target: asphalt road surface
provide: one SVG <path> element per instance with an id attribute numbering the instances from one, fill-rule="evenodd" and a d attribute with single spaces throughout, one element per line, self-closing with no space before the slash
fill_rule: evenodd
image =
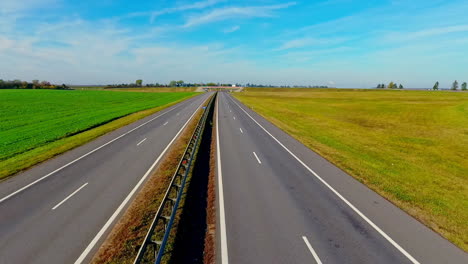
<path id="1" fill-rule="evenodd" d="M 0 183 L 0 264 L 33 263 L 64 264 L 62 263 L 87 263 L 105 238 L 115 221 L 124 210 L 135 193 L 153 170 L 162 154 L 196 111 L 210 94 L 201 94 L 101 137 L 89 143 L 50 160 Z"/>
<path id="2" fill-rule="evenodd" d="M 449 242 L 300 143 L 292 138 L 226 93 L 220 93 L 218 97 L 217 148 L 218 223 L 217 256 L 218 263 L 371 263 L 428 263 L 443 264 L 468 263 L 468 255 Z"/>

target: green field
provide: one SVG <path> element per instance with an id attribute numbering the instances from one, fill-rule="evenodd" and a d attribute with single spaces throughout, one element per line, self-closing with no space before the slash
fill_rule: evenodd
<path id="1" fill-rule="evenodd" d="M 162 93 L 169 92 L 194 92 L 198 88 L 194 87 L 143 87 L 139 88 L 106 88 L 106 90 L 117 91 L 122 91 L 141 92 L 164 92 Z"/>
<path id="2" fill-rule="evenodd" d="M 46 149 L 44 146 L 56 141 L 79 133 L 109 122 L 115 119 L 143 110 L 163 107 L 194 95 L 196 93 L 138 93 L 103 91 L 16 90 L 0 90 L 0 178 L 7 176 L 12 173 L 18 171 L 18 164 L 22 162 L 24 154 L 40 148 Z M 94 136 L 88 135 L 86 139 L 80 139 L 82 144 Z M 134 115 L 127 121 L 135 121 L 138 117 Z M 104 130 L 100 130 L 95 136 L 101 135 Z M 114 123 L 113 129 L 117 128 L 119 124 Z M 129 122 L 119 122 L 124 125 Z M 142 115 L 138 118 L 145 117 Z"/>
<path id="3" fill-rule="evenodd" d="M 243 92 L 234 94 L 238 99 L 291 135 L 403 209 L 468 252 L 468 93 L 433 91 L 398 91 L 327 89 L 257 89 L 251 88 Z"/>

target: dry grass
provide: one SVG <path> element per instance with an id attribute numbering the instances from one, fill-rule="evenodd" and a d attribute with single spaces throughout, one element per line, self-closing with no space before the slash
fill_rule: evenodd
<path id="1" fill-rule="evenodd" d="M 132 263 L 137 253 L 136 248 L 140 246 L 147 232 L 152 220 L 155 215 L 180 159 L 201 116 L 202 111 L 200 110 L 181 135 L 171 147 L 169 151 L 165 156 L 153 175 L 149 178 L 119 221 L 115 226 L 99 250 L 93 258 L 92 263 Z M 172 230 L 176 230 L 177 223 L 175 222 Z"/>
<path id="2" fill-rule="evenodd" d="M 397 205 L 404 210 L 466 251 L 468 250 L 468 93 L 435 91 L 348 90 L 340 89 L 249 89 L 244 93 L 234 94 L 237 98 L 276 125 L 371 188 Z"/>

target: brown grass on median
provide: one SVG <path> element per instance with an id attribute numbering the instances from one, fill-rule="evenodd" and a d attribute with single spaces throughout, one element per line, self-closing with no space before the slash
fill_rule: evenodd
<path id="1" fill-rule="evenodd" d="M 153 218 L 156 212 L 178 164 L 189 141 L 192 133 L 201 117 L 202 111 L 199 111 L 181 135 L 172 146 L 158 167 L 153 175 L 149 178 L 107 238 L 94 257 L 91 263 L 132 263 L 136 255 L 138 246 L 140 246 L 147 232 Z"/>
<path id="2" fill-rule="evenodd" d="M 210 167 L 208 183 L 207 202 L 207 211 L 206 220 L 207 226 L 205 238 L 204 255 L 203 264 L 214 264 L 216 261 L 215 249 L 216 227 L 216 191 L 215 187 L 216 155 L 216 115 L 216 110 L 213 115 L 212 138 L 211 144 L 210 161 Z"/>

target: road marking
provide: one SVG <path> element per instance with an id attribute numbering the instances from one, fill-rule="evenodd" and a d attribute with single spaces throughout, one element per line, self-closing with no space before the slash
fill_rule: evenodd
<path id="1" fill-rule="evenodd" d="M 233 117 L 234 121 L 236 119 L 234 115 Z"/>
<path id="2" fill-rule="evenodd" d="M 256 153 L 254 151 L 253 153 L 259 164 L 261 164 L 261 162 Z"/>
<path id="3" fill-rule="evenodd" d="M 309 167 L 291 151 L 277 139 L 259 123 L 248 113 L 235 101 L 231 99 L 245 114 L 249 117 L 261 128 L 272 138 L 284 149 L 292 156 L 302 165 L 313 175 L 320 181 L 330 190 L 336 195 L 346 204 L 357 214 L 379 233 L 389 242 L 411 261 L 411 262 L 415 264 L 419 264 L 419 262 L 404 249 L 374 223 L 344 197 L 329 184 L 314 171 Z"/>
<path id="4" fill-rule="evenodd" d="M 302 236 L 303 239 L 308 248 L 312 254 L 314 258 L 318 264 L 322 264 L 321 260 L 320 259 L 314 249 L 313 249 L 306 236 Z"/>
<path id="5" fill-rule="evenodd" d="M 52 210 L 54 210 L 64 203 L 65 202 L 74 195 L 87 185 L 89 184 L 87 183 L 84 184 L 68 196 L 63 200 L 53 207 Z"/>
<path id="6" fill-rule="evenodd" d="M 241 133 L 244 133 L 242 129 L 243 128 L 239 128 Z"/>
<path id="7" fill-rule="evenodd" d="M 232 112 L 231 109 L 230 112 Z"/>
<path id="8" fill-rule="evenodd" d="M 141 185 L 149 175 L 157 164 L 180 134 L 192 119 L 195 115 L 197 111 L 196 110 L 178 132 L 169 143 L 151 166 L 127 196 L 112 215 L 105 224 L 96 235 L 90 243 L 75 262 L 75 264 L 79 264 L 82 263 L 89 253 L 97 243 L 102 236 L 114 221 L 130 200 L 137 191 Z M 203 100 L 202 104 L 205 102 Z"/>
<path id="9" fill-rule="evenodd" d="M 168 124 L 168 121 L 167 121 L 163 124 L 164 126 Z"/>
<path id="10" fill-rule="evenodd" d="M 217 100 L 216 109 L 216 118 L 217 116 L 216 125 L 216 131 L 217 153 L 217 157 L 218 191 L 219 195 L 220 225 L 221 260 L 221 264 L 228 264 L 228 258 L 227 237 L 226 233 L 225 212 L 224 202 L 223 185 L 222 172 L 221 165 L 220 150 L 219 127 L 219 104 L 220 100 Z"/>
<path id="11" fill-rule="evenodd" d="M 106 146 L 119 139 L 125 136 L 147 124 L 164 115 L 182 106 L 184 104 L 181 104 L 153 118 L 134 128 L 117 137 L 98 147 L 83 155 L 64 165 L 42 177 L 25 186 L 10 194 L 0 199 L 0 203 L 1 203 L 15 195 L 29 188 L 39 182 L 45 179 L 67 167 L 73 164 L 91 154 Z M 188 101 L 183 101 L 186 102 Z"/>
<path id="12" fill-rule="evenodd" d="M 148 138 L 145 138 L 138 143 L 137 142 L 137 146 L 138 146 L 146 140 Z"/>
<path id="13" fill-rule="evenodd" d="M 175 115 L 179 116 L 180 112 Z"/>

